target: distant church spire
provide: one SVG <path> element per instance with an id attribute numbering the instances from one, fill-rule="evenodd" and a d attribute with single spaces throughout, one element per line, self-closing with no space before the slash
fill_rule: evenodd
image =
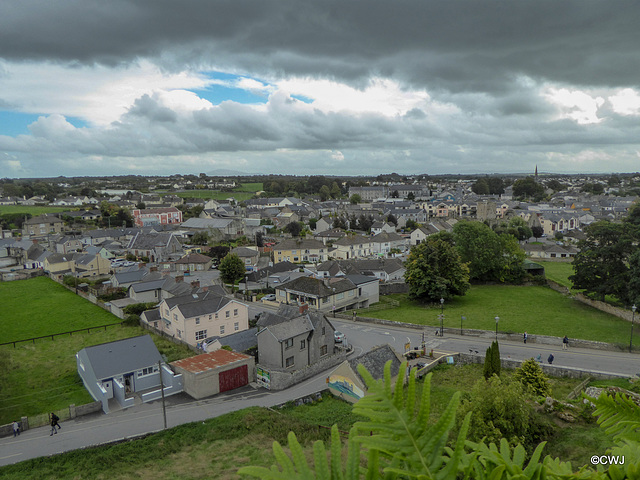
<path id="1" fill-rule="evenodd" d="M 537 165 L 536 163 L 535 172 L 535 179 L 537 182 L 538 176 L 538 172 Z"/>

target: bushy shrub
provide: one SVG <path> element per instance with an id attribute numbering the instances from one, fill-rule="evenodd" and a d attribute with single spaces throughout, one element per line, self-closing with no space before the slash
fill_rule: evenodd
<path id="1" fill-rule="evenodd" d="M 514 376 L 522 385 L 534 395 L 545 397 L 550 396 L 552 392 L 548 379 L 535 359 L 531 358 L 522 363 L 521 367 L 516 369 Z"/>

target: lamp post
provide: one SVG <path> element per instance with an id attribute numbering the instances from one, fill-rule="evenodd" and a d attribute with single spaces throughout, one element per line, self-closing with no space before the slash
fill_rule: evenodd
<path id="1" fill-rule="evenodd" d="M 495 332 L 495 337 L 497 343 L 498 338 L 497 340 L 498 328 L 499 318 L 497 315 L 495 318 L 496 329 Z"/>
<path id="2" fill-rule="evenodd" d="M 335 302 L 336 302 L 335 295 L 335 291 L 336 291 L 335 287 L 332 288 L 333 294 L 333 316 L 335 319 L 335 311 L 336 307 Z"/>
<path id="3" fill-rule="evenodd" d="M 461 323 L 460 334 L 462 337 L 463 333 L 463 320 L 466 320 L 466 317 L 461 315 Z"/>
<path id="4" fill-rule="evenodd" d="M 249 299 L 248 298 L 248 276 L 245 276 L 245 300 Z"/>
<path id="5" fill-rule="evenodd" d="M 630 354 L 632 350 L 633 332 L 633 328 L 635 313 L 637 308 L 635 304 L 631 307 L 632 311 L 631 332 L 630 342 L 629 349 Z"/>
<path id="6" fill-rule="evenodd" d="M 440 299 L 441 307 L 441 314 L 440 318 L 441 322 L 440 335 L 442 338 L 443 334 L 443 329 L 444 311 L 444 298 L 442 298 Z"/>

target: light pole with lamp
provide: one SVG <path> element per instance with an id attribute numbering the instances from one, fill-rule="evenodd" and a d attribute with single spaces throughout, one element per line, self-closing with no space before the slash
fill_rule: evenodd
<path id="1" fill-rule="evenodd" d="M 444 298 L 442 298 L 440 299 L 441 307 L 441 312 L 440 319 L 441 323 L 440 334 L 441 338 L 443 335 L 443 329 L 444 311 Z"/>
<path id="2" fill-rule="evenodd" d="M 333 294 L 333 318 L 335 318 L 336 302 L 335 295 L 335 291 L 336 291 L 335 287 L 332 288 Z"/>
<path id="3" fill-rule="evenodd" d="M 632 350 L 633 332 L 633 328 L 635 313 L 637 308 L 635 304 L 631 307 L 632 311 L 631 332 L 630 342 L 629 349 L 630 354 Z"/>
<path id="4" fill-rule="evenodd" d="M 498 338 L 497 340 L 498 328 L 499 318 L 497 315 L 495 318 L 496 329 L 495 332 L 495 337 L 497 343 Z"/>

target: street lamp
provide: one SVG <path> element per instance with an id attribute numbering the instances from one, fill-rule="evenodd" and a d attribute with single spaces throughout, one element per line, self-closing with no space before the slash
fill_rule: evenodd
<path id="1" fill-rule="evenodd" d="M 441 307 L 441 315 L 440 317 L 441 323 L 440 335 L 442 338 L 443 334 L 443 329 L 444 311 L 444 298 L 442 298 L 440 299 Z"/>
<path id="2" fill-rule="evenodd" d="M 498 339 L 497 340 L 498 328 L 499 318 L 497 315 L 495 318 L 496 328 L 495 335 L 496 343 Z"/>
<path id="3" fill-rule="evenodd" d="M 335 319 L 335 311 L 336 307 L 335 302 L 336 302 L 335 295 L 335 291 L 336 291 L 335 287 L 332 288 L 333 294 L 333 316 Z"/>
<path id="4" fill-rule="evenodd" d="M 248 298 L 248 276 L 245 276 L 245 300 L 249 299 Z"/>
<path id="5" fill-rule="evenodd" d="M 635 313 L 637 308 L 635 304 L 631 307 L 632 311 L 631 332 L 630 342 L 629 349 L 630 354 L 632 350 L 633 332 L 633 328 Z"/>
<path id="6" fill-rule="evenodd" d="M 460 334 L 462 337 L 463 333 L 463 320 L 466 320 L 466 317 L 461 315 L 461 323 Z"/>

